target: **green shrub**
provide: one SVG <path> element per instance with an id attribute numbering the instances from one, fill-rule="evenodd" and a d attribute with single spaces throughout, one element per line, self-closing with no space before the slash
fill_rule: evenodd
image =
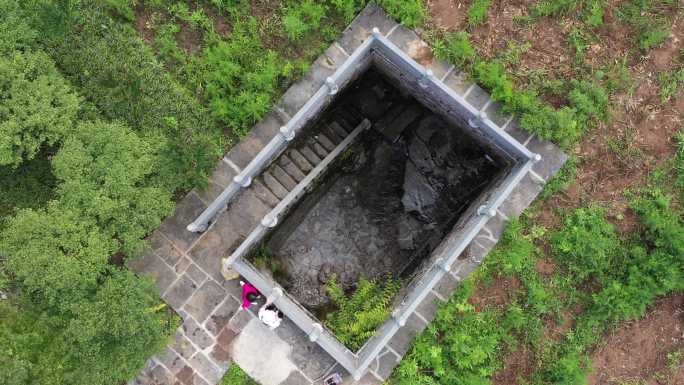
<path id="1" fill-rule="evenodd" d="M 250 18 L 233 26 L 232 34 L 228 41 L 222 41 L 206 50 L 204 60 L 206 64 L 204 75 L 207 86 L 207 94 L 213 113 L 218 119 L 226 124 L 239 136 L 243 137 L 248 133 L 254 123 L 261 119 L 270 108 L 276 95 L 278 83 L 282 77 L 284 65 L 276 53 L 264 48 L 260 41 L 255 18 Z"/>
<path id="2" fill-rule="evenodd" d="M 325 17 L 326 11 L 326 7 L 311 0 L 304 0 L 295 2 L 291 1 L 286 8 L 282 20 L 283 26 L 290 40 L 295 41 L 300 40 L 307 33 L 320 27 L 321 20 Z"/>
<path id="3" fill-rule="evenodd" d="M 101 285 L 89 295 L 67 304 L 61 313 L 46 312 L 30 303 L 21 303 L 21 310 L 14 308 L 8 310 L 9 304 L 0 304 L 0 351 L 5 350 L 0 365 L 0 380 L 4 384 L 27 385 L 31 384 L 52 385 L 72 384 L 77 385 L 108 385 L 126 382 L 135 376 L 143 366 L 148 357 L 162 349 L 168 342 L 167 338 L 160 337 L 171 333 L 178 325 L 159 304 L 159 300 L 152 283 L 135 277 L 132 273 L 112 268 L 102 279 Z"/>
<path id="4" fill-rule="evenodd" d="M 595 206 L 576 209 L 566 217 L 560 230 L 551 235 L 551 242 L 555 256 L 559 263 L 566 267 L 568 271 L 577 282 L 581 282 L 591 277 L 601 279 L 610 274 L 620 246 L 620 241 L 616 233 L 614 226 L 605 219 L 605 209 Z"/>
<path id="5" fill-rule="evenodd" d="M 26 50 L 32 47 L 39 33 L 28 24 L 26 16 L 16 0 L 0 0 L 0 54 L 4 56 L 17 50 Z"/>
<path id="6" fill-rule="evenodd" d="M 78 212 L 60 207 L 57 202 L 53 202 L 44 210 L 21 210 L 10 220 L 0 239 L 0 254 L 7 256 L 7 268 L 21 284 L 23 294 L 29 296 L 34 303 L 39 303 L 48 308 L 59 309 L 67 308 L 69 304 L 87 296 L 97 288 L 99 279 L 106 269 L 108 257 L 117 249 L 115 241 L 101 233 L 95 222 L 82 217 Z"/>
<path id="7" fill-rule="evenodd" d="M 645 225 L 647 238 L 651 242 L 655 248 L 660 249 L 675 256 L 680 256 L 684 255 L 684 225 L 682 221 L 680 213 L 672 210 L 669 196 L 668 196 L 659 189 L 650 189 L 643 192 L 631 202 L 631 207 L 638 216 L 641 222 Z"/>
<path id="8" fill-rule="evenodd" d="M 539 196 L 543 199 L 545 199 L 552 196 L 558 192 L 566 190 L 575 180 L 577 171 L 577 158 L 574 156 L 570 156 L 566 162 L 556 174 L 545 184 L 543 189 Z"/>
<path id="9" fill-rule="evenodd" d="M 356 351 L 374 334 L 376 329 L 383 323 L 390 314 L 392 302 L 402 283 L 389 278 L 385 282 L 380 282 L 363 278 L 360 279 L 354 292 L 349 296 L 345 294 L 334 278 L 326 282 L 326 290 L 337 310 L 328 314 L 324 323 L 335 335 L 335 336 L 351 350 Z"/>
<path id="10" fill-rule="evenodd" d="M 34 159 L 24 162 L 16 168 L 8 166 L 0 166 L 0 232 L 4 219 L 9 219 L 10 215 L 14 214 L 16 210 L 27 208 L 40 208 L 45 206 L 49 200 L 53 199 L 54 194 L 53 190 L 56 185 L 56 180 L 52 172 L 51 166 L 48 157 L 48 152 L 44 151 L 37 155 Z"/>
<path id="11" fill-rule="evenodd" d="M 423 0 L 377 0 L 377 3 L 382 7 L 394 18 L 398 20 L 403 24 L 409 27 L 415 27 L 422 24 L 426 17 L 426 8 Z"/>
<path id="12" fill-rule="evenodd" d="M 144 243 L 142 239 L 151 231 L 160 225 L 161 219 L 168 215 L 173 207 L 170 192 L 155 186 L 147 186 L 146 182 L 153 173 L 156 162 L 152 147 L 128 128 L 120 124 L 109 124 L 101 122 L 80 123 L 76 130 L 66 141 L 52 161 L 55 175 L 61 182 L 57 190 L 60 205 L 83 213 L 84 217 L 92 218 L 107 236 L 120 242 L 120 250 L 129 255 L 133 255 L 142 250 Z"/>
<path id="13" fill-rule="evenodd" d="M 487 16 L 488 11 L 491 4 L 491 0 L 474 0 L 468 9 L 467 13 L 468 25 L 471 27 L 473 27 L 484 23 Z"/>
<path id="14" fill-rule="evenodd" d="M 356 15 L 365 4 L 367 2 L 364 0 L 330 0 L 331 5 L 343 16 L 344 20 L 348 23 L 352 21 Z"/>
<path id="15" fill-rule="evenodd" d="M 675 187 L 679 189 L 680 195 L 682 197 L 681 201 L 684 201 L 684 131 L 680 131 L 675 135 L 675 139 L 677 143 L 677 148 L 676 153 L 672 161 L 675 174 Z"/>
<path id="16" fill-rule="evenodd" d="M 463 30 L 459 32 L 447 35 L 443 38 L 437 39 L 434 43 L 434 50 L 436 57 L 450 62 L 460 67 L 470 63 L 476 58 L 476 52 L 469 40 L 469 34 Z"/>
<path id="17" fill-rule="evenodd" d="M 616 11 L 619 20 L 628 25 L 635 31 L 635 42 L 643 52 L 645 52 L 659 45 L 666 40 L 670 33 L 669 23 L 663 13 L 674 5 L 674 1 L 664 0 L 631 0 L 623 3 Z"/>
<path id="18" fill-rule="evenodd" d="M 584 5 L 584 15 L 583 19 L 586 24 L 591 27 L 597 27 L 603 24 L 604 10 L 605 5 L 606 5 L 604 0 L 587 0 Z"/>
<path id="19" fill-rule="evenodd" d="M 51 59 L 41 51 L 15 52 L 0 56 L 0 165 L 18 166 L 23 160 L 33 159 L 43 145 L 54 145 L 64 137 L 70 130 L 79 108 L 79 99 L 55 68 Z"/>
<path id="20" fill-rule="evenodd" d="M 205 182 L 207 173 L 213 169 L 215 160 L 220 152 L 217 142 L 220 135 L 218 128 L 208 113 L 184 88 L 174 81 L 156 60 L 150 48 L 146 46 L 131 27 L 115 22 L 98 4 L 88 1 L 79 2 L 79 19 L 69 25 L 65 35 L 55 34 L 44 40 L 58 66 L 79 89 L 89 102 L 93 103 L 105 119 L 124 121 L 143 138 L 154 144 L 156 158 L 154 182 L 171 190 L 188 189 Z M 57 12 L 52 8 L 48 8 L 51 13 Z"/>
<path id="21" fill-rule="evenodd" d="M 472 281 L 465 281 L 446 304 L 439 309 L 435 319 L 414 342 L 410 350 L 393 373 L 392 384 L 403 385 L 428 384 L 489 384 L 489 378 L 501 366 L 499 359 L 505 334 L 504 330 L 497 325 L 499 315 L 489 310 L 477 312 L 467 301 L 473 290 Z"/>
<path id="22" fill-rule="evenodd" d="M 575 9 L 581 2 L 581 0 L 542 0 L 530 7 L 529 12 L 533 18 L 538 18 L 562 14 L 566 14 Z"/>
<path id="23" fill-rule="evenodd" d="M 679 69 L 667 72 L 662 72 L 658 74 L 658 81 L 660 85 L 660 92 L 661 102 L 664 103 L 668 102 L 669 100 L 679 92 L 684 85 L 684 68 L 679 68 Z"/>
<path id="24" fill-rule="evenodd" d="M 221 381 L 220 385 L 260 385 L 248 376 L 237 364 L 233 363 L 230 367 L 228 371 L 224 376 Z"/>
<path id="25" fill-rule="evenodd" d="M 551 364 L 546 373 L 547 378 L 555 385 L 585 385 L 587 382 L 586 376 L 589 371 L 591 366 L 589 358 L 586 356 L 574 352 L 563 356 L 555 362 Z"/>

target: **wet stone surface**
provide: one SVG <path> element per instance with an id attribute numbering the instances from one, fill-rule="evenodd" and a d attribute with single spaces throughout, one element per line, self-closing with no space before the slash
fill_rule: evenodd
<path id="1" fill-rule="evenodd" d="M 374 71 L 369 71 L 339 104 L 346 103 L 372 122 L 373 126 L 332 166 L 328 174 L 279 227 L 267 243 L 270 254 L 281 262 L 285 274 L 275 278 L 302 304 L 317 313 L 329 303 L 324 284 L 334 275 L 345 290 L 352 290 L 361 276 L 372 279 L 384 279 L 389 275 L 408 278 L 412 273 L 439 243 L 465 209 L 507 166 L 493 158 L 461 129 L 447 124 L 443 119 L 400 93 Z"/>

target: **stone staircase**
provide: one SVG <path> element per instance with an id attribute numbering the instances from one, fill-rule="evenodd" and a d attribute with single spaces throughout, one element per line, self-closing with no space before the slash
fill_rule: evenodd
<path id="1" fill-rule="evenodd" d="M 310 133 L 284 151 L 276 160 L 253 181 L 256 194 L 262 202 L 273 209 L 291 191 L 332 151 L 341 143 L 364 118 L 361 114 L 351 106 L 347 105 L 339 108 L 331 113 L 328 121 L 319 123 L 311 129 Z"/>

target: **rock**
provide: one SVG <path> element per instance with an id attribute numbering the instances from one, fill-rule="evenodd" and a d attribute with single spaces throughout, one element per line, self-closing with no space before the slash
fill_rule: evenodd
<path id="1" fill-rule="evenodd" d="M 405 172 L 405 177 L 403 187 L 404 193 L 401 200 L 406 212 L 414 212 L 427 221 L 431 222 L 430 218 L 434 215 L 430 212 L 435 205 L 440 195 L 433 188 L 428 181 L 411 162 L 407 162 Z"/>
<path id="2" fill-rule="evenodd" d="M 416 241 L 419 236 L 419 231 L 421 230 L 422 224 L 411 215 L 405 215 L 397 225 L 397 240 L 399 247 L 403 250 L 413 250 L 416 246 Z"/>
<path id="3" fill-rule="evenodd" d="M 408 150 L 409 156 L 409 163 L 411 163 L 421 171 L 425 173 L 434 172 L 435 168 L 435 164 L 432 158 L 432 155 L 426 143 L 417 136 L 414 136 L 410 141 Z"/>
<path id="4" fill-rule="evenodd" d="M 332 274 L 332 265 L 329 263 L 324 263 L 321 267 L 318 274 L 318 281 L 323 284 L 325 284 L 330 278 Z"/>

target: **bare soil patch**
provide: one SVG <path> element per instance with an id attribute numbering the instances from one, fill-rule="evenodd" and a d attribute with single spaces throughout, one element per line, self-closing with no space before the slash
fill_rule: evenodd
<path id="1" fill-rule="evenodd" d="M 675 373 L 671 373 L 668 363 L 667 354 L 675 350 L 684 348 L 684 294 L 670 296 L 657 301 L 653 304 L 648 312 L 642 319 L 624 324 L 611 335 L 606 337 L 602 346 L 597 349 L 592 355 L 593 371 L 589 376 L 588 381 L 590 385 L 615 385 L 630 381 L 641 380 L 650 385 L 682 384 L 684 379 L 684 366 L 680 365 Z"/>
<path id="2" fill-rule="evenodd" d="M 517 277 L 513 276 L 512 277 L 498 276 L 490 283 L 479 282 L 473 294 L 468 301 L 479 310 L 485 308 L 501 308 L 511 302 L 521 287 L 521 282 Z"/>
<path id="3" fill-rule="evenodd" d="M 471 3 L 471 0 L 429 0 L 427 1 L 430 18 L 438 27 L 448 31 L 459 31 L 464 27 L 467 17 L 467 10 Z"/>
<path id="4" fill-rule="evenodd" d="M 497 372 L 491 379 L 491 383 L 494 385 L 521 385 L 526 384 L 534 370 L 534 361 L 535 363 L 534 352 L 525 346 L 521 346 L 519 350 L 513 351 L 507 354 L 503 359 L 503 369 Z"/>

